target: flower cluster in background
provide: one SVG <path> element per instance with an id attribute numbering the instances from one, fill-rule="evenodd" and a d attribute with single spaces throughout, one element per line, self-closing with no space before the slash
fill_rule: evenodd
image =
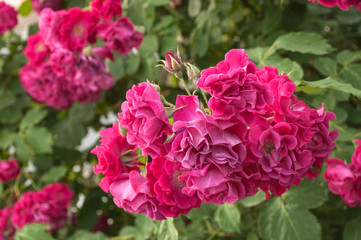
<path id="1" fill-rule="evenodd" d="M 73 8 L 56 12 L 48 8 L 42 10 L 39 23 L 39 32 L 28 39 L 28 43 L 24 51 L 29 61 L 21 70 L 20 74 L 21 84 L 34 99 L 47 105 L 58 109 L 69 108 L 75 100 L 84 104 L 99 99 L 102 89 L 110 89 L 114 84 L 114 77 L 107 72 L 105 62 L 106 58 L 113 60 L 112 50 L 124 55 L 129 54 L 132 48 L 139 48 L 143 38 L 142 34 L 134 29 L 133 23 L 127 17 L 121 17 L 113 21 L 108 19 L 121 15 L 122 11 L 119 1 L 93 1 L 91 11 L 85 11 L 79 8 Z M 95 46 L 98 37 L 104 41 L 104 45 L 100 47 Z"/>
<path id="2" fill-rule="evenodd" d="M 72 199 L 73 192 L 68 189 L 66 185 L 58 183 L 49 185 L 39 191 L 31 191 L 24 193 L 18 201 L 13 206 L 4 208 L 5 209 L 0 210 L 0 239 L 11 239 L 15 233 L 16 229 L 20 229 L 25 225 L 31 223 L 41 223 L 50 225 L 50 232 L 54 231 L 66 225 L 68 218 L 68 211 L 69 205 Z"/>
<path id="3" fill-rule="evenodd" d="M 327 164 L 327 168 L 324 174 L 324 178 L 329 183 L 328 185 L 331 192 L 335 194 L 340 195 L 346 204 L 352 207 L 354 207 L 361 204 L 361 147 L 361 140 L 354 140 L 358 146 L 352 156 L 350 165 L 338 158 L 332 158 L 328 159 Z"/>
<path id="4" fill-rule="evenodd" d="M 361 1 L 359 0 L 318 0 L 317 2 L 322 5 L 327 7 L 332 8 L 336 6 L 341 9 L 344 10 L 349 10 L 349 7 L 356 7 L 358 11 L 361 11 Z M 315 2 L 315 0 L 309 0 L 307 1 Z"/>
<path id="5" fill-rule="evenodd" d="M 63 9 L 64 5 L 64 4 L 63 0 L 31 0 L 31 3 L 34 10 L 38 13 L 40 13 L 43 9 L 47 8 L 51 8 L 53 10 L 57 11 Z"/>
<path id="6" fill-rule="evenodd" d="M 15 9 L 11 6 L 8 5 L 4 2 L 0 2 L 0 34 L 2 34 L 13 29 L 17 24 L 17 13 Z"/>
<path id="7" fill-rule="evenodd" d="M 314 178 L 334 147 L 338 132 L 329 130 L 329 121 L 335 118 L 335 114 L 324 110 L 323 106 L 318 109 L 312 109 L 294 95 L 297 86 L 284 74 L 280 75 L 274 67 L 257 68 L 255 64 L 251 62 L 243 49 L 233 49 L 226 54 L 225 60 L 210 68 L 203 70 L 199 77 L 199 72 L 192 64 L 186 63 L 189 78 L 196 81 L 209 108 L 204 108 L 195 95 L 178 95 L 175 105 L 170 104 L 159 94 L 158 87 L 148 82 L 139 83 L 127 92 L 125 101 L 122 105 L 118 121 L 113 127 L 101 131 L 101 145 L 94 148 L 91 152 L 97 155 L 99 162 L 94 168 L 95 173 L 104 175 L 99 185 L 105 191 L 111 193 L 117 206 L 133 213 L 144 213 L 152 219 L 159 220 L 188 213 L 192 208 L 199 208 L 201 202 L 218 204 L 231 203 L 257 193 L 259 188 L 266 192 L 268 199 L 272 193 L 278 197 L 293 185 L 297 185 L 303 178 Z M 184 81 L 180 73 L 182 62 L 173 52 L 166 54 L 165 69 Z M 207 101 L 204 90 L 212 97 Z M 163 104 L 170 106 L 165 108 Z"/>

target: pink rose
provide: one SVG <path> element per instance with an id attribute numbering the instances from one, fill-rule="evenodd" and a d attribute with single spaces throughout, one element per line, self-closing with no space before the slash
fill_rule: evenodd
<path id="1" fill-rule="evenodd" d="M 122 174 L 120 178 L 115 182 L 111 184 L 110 188 L 110 192 L 113 196 L 114 203 L 120 208 L 132 213 L 137 213 L 139 214 L 144 213 L 148 217 L 149 217 L 153 220 L 164 220 L 165 216 L 160 212 L 159 207 L 159 203 L 155 197 L 151 194 L 148 186 L 146 178 L 141 175 L 138 171 L 133 171 L 129 172 L 131 173 Z"/>
<path id="2" fill-rule="evenodd" d="M 31 5 L 32 3 L 33 8 L 36 12 L 40 13 L 43 9 L 48 8 L 52 9 L 52 10 L 56 11 L 60 10 L 64 8 L 63 0 L 31 0 Z"/>
<path id="3" fill-rule="evenodd" d="M 122 0 L 92 0 L 91 5 L 92 11 L 100 18 L 105 20 L 109 20 L 122 14 L 122 8 L 120 2 Z"/>
<path id="4" fill-rule="evenodd" d="M 361 174 L 361 140 L 357 139 L 356 138 L 355 142 L 357 145 L 357 147 L 354 152 L 351 159 L 350 169 L 355 172 Z"/>
<path id="5" fill-rule="evenodd" d="M 337 158 L 332 158 L 327 161 L 327 168 L 324 174 L 325 180 L 330 183 L 328 185 L 331 192 L 335 194 L 340 195 L 347 205 L 353 207 L 361 204 L 361 188 L 360 190 L 361 182 L 361 177 L 354 174 L 346 163 L 341 160 Z"/>
<path id="6" fill-rule="evenodd" d="M 50 52 L 49 48 L 45 44 L 43 40 L 42 36 L 38 31 L 38 33 L 29 37 L 27 45 L 24 50 L 24 53 L 31 63 L 35 65 L 40 65 L 46 60 L 50 53 Z"/>
<path id="7" fill-rule="evenodd" d="M 100 141 L 102 146 L 97 146 L 91 150 L 91 153 L 96 154 L 98 159 L 98 164 L 92 168 L 95 174 L 102 173 L 105 177 L 100 181 L 99 185 L 103 191 L 108 192 L 111 184 L 118 178 L 121 173 L 126 173 L 138 168 L 130 167 L 128 165 L 136 165 L 134 159 L 137 155 L 135 151 L 137 146 L 131 145 L 126 141 L 126 137 L 119 133 L 119 123 L 114 123 L 112 128 L 103 129 L 99 132 L 102 137 Z"/>
<path id="8" fill-rule="evenodd" d="M 242 172 L 235 173 L 230 175 L 226 177 L 222 172 L 222 169 L 218 168 L 217 164 L 212 163 L 208 163 L 203 165 L 202 169 L 195 169 L 189 170 L 183 173 L 179 179 L 186 182 L 185 186 L 183 189 L 183 193 L 193 197 L 195 193 L 203 202 L 208 203 L 213 202 L 218 205 L 222 204 L 226 202 L 231 204 L 240 199 L 253 195 L 258 191 L 254 184 L 249 184 L 247 178 L 244 177 Z"/>
<path id="9" fill-rule="evenodd" d="M 178 95 L 175 107 L 187 106 L 177 111 L 174 115 L 174 120 L 173 131 L 176 133 L 167 145 L 168 153 L 167 158 L 173 161 L 181 162 L 184 168 L 203 168 L 203 164 L 209 160 L 219 165 L 223 169 L 225 174 L 229 174 L 239 168 L 245 157 L 246 153 L 246 149 L 243 142 L 247 130 L 244 124 L 233 123 L 229 121 L 214 119 L 212 116 L 203 114 L 198 108 L 199 103 L 196 96 L 186 96 Z"/>
<path id="10" fill-rule="evenodd" d="M 6 4 L 5 2 L 1 1 L 0 4 L 0 34 L 2 34 L 13 29 L 17 24 L 17 13 L 13 7 Z"/>
<path id="11" fill-rule="evenodd" d="M 186 183 L 180 180 L 180 176 L 187 170 L 182 168 L 180 162 L 174 162 L 170 161 L 163 157 L 158 157 L 154 159 L 147 166 L 147 178 L 150 191 L 156 198 L 159 202 L 159 209 L 162 214 L 167 217 L 178 217 L 179 214 L 186 214 L 193 208 L 199 208 L 201 203 L 201 202 L 197 195 L 192 196 L 188 196 L 182 193 L 182 189 L 185 187 Z"/>
<path id="12" fill-rule="evenodd" d="M 134 86 L 127 92 L 126 97 L 127 101 L 123 102 L 121 107 L 122 111 L 119 115 L 119 119 L 120 125 L 128 130 L 127 135 L 127 139 L 130 144 L 138 145 L 142 150 L 144 156 L 150 155 L 153 158 L 160 156 L 163 151 L 165 141 L 167 140 L 167 136 L 172 134 L 171 126 L 165 113 L 165 110 L 163 104 L 157 91 L 149 82 L 143 82 Z"/>
<path id="13" fill-rule="evenodd" d="M 5 184 L 9 181 L 13 179 L 16 179 L 20 171 L 18 164 L 17 159 L 6 160 L 8 161 L 1 160 L 0 163 L 0 181 L 4 183 Z"/>
<path id="14" fill-rule="evenodd" d="M 95 43 L 96 39 L 96 27 L 98 22 L 98 18 L 90 11 L 84 11 L 79 8 L 72 8 L 67 10 L 63 10 L 55 12 L 48 8 L 41 12 L 39 23 L 40 32 L 43 36 L 45 42 L 49 47 L 52 50 L 63 47 L 68 49 L 72 51 L 76 51 L 81 52 L 88 42 L 91 43 Z"/>
<path id="15" fill-rule="evenodd" d="M 5 207 L 4 209 L 0 209 L 0 240 L 4 240 L 13 239 L 15 232 L 15 228 L 12 223 L 11 221 L 11 217 L 13 213 L 13 211 L 12 207 Z"/>
<path id="16" fill-rule="evenodd" d="M 133 23 L 129 19 L 125 17 L 121 17 L 115 21 L 109 22 L 100 23 L 97 30 L 98 32 L 98 36 L 102 38 L 106 43 L 105 47 L 118 52 L 120 54 L 124 55 L 128 55 L 133 47 L 138 49 L 143 39 L 143 34 L 135 30 Z"/>
<path id="17" fill-rule="evenodd" d="M 66 187 L 68 186 L 59 183 L 55 183 L 48 186 L 37 192 L 32 192 L 30 191 L 23 194 L 18 202 L 15 203 L 14 207 L 14 211 L 11 219 L 16 228 L 21 228 L 25 225 L 31 223 L 37 223 L 48 224 L 52 227 L 50 231 L 54 231 L 65 225 L 68 218 L 68 208 L 70 203 L 72 199 L 73 192 Z"/>
<path id="18" fill-rule="evenodd" d="M 75 70 L 74 65 L 75 65 L 77 61 L 77 57 L 73 52 L 68 50 L 68 49 L 63 48 L 59 48 L 57 49 L 51 53 L 49 60 L 49 62 L 52 68 L 57 75 L 67 77 L 65 76 L 73 77 L 75 73 L 74 74 Z"/>
<path id="19" fill-rule="evenodd" d="M 236 115 L 244 119 L 249 124 L 253 121 L 249 117 L 249 112 L 256 110 L 260 110 L 266 106 L 266 104 L 272 104 L 274 98 L 270 95 L 268 84 L 262 83 L 255 73 L 256 69 L 255 64 L 249 60 L 243 49 L 232 49 L 225 55 L 225 60 L 217 64 L 217 66 L 206 69 L 201 72 L 201 77 L 198 81 L 197 85 L 211 94 L 211 98 L 208 105 L 213 111 L 213 115 L 217 117 L 227 118 Z"/>

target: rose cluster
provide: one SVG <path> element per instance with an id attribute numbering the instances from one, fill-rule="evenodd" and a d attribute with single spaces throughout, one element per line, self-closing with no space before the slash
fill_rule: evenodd
<path id="1" fill-rule="evenodd" d="M 328 157 L 334 145 L 339 132 L 329 130 L 329 121 L 335 118 L 335 114 L 324 110 L 323 106 L 318 109 L 312 109 L 294 95 L 297 86 L 284 74 L 280 75 L 274 67 L 257 68 L 255 64 L 251 62 L 243 49 L 233 49 L 226 54 L 225 59 L 215 66 L 202 71 L 196 85 L 212 97 L 207 101 L 209 109 L 202 107 L 196 95 L 178 95 L 174 107 L 162 98 L 154 85 L 148 82 L 139 83 L 127 92 L 119 114 L 119 123 L 114 124 L 112 128 L 101 130 L 101 145 L 94 148 L 91 152 L 97 155 L 98 163 L 94 168 L 95 173 L 104 175 L 99 185 L 105 191 L 111 193 L 117 206 L 133 213 L 144 213 L 152 219 L 161 220 L 167 217 L 176 217 L 180 214 L 187 214 L 191 209 L 200 207 L 201 202 L 218 204 L 231 203 L 255 194 L 260 189 L 267 193 L 267 199 L 272 194 L 280 196 L 293 185 L 297 185 L 303 178 L 314 178 L 322 164 Z M 164 68 L 177 76 L 182 61 L 172 53 L 167 53 Z M 187 63 L 188 74 L 190 78 L 196 77 L 198 70 Z M 173 107 L 165 108 L 163 103 Z"/>
<path id="2" fill-rule="evenodd" d="M 13 7 L 8 5 L 4 2 L 1 1 L 0 4 L 0 34 L 2 34 L 13 29 L 17 24 L 17 13 Z"/>
<path id="3" fill-rule="evenodd" d="M 349 10 L 349 7 L 356 7 L 358 11 L 361 11 L 361 0 L 318 0 L 317 2 L 322 5 L 327 7 L 332 8 L 336 6 L 341 9 L 344 10 Z M 309 0 L 307 1 L 315 2 L 315 0 Z"/>
<path id="4" fill-rule="evenodd" d="M 68 218 L 68 211 L 69 205 L 72 199 L 73 192 L 68 189 L 66 185 L 58 183 L 50 184 L 38 192 L 32 191 L 24 193 L 18 201 L 11 207 L 7 207 L 1 210 L 0 211 L 0 239 L 11 239 L 15 233 L 16 229 L 20 229 L 25 225 L 31 223 L 41 223 L 50 225 L 50 231 L 54 231 L 66 225 L 66 222 Z"/>
<path id="5" fill-rule="evenodd" d="M 5 160 L 0 160 L 0 182 L 4 183 L 5 184 L 9 181 L 13 179 L 16 179 L 20 171 L 18 164 L 17 159 L 9 159 L 11 160 L 3 161 Z"/>
<path id="6" fill-rule="evenodd" d="M 114 84 L 114 79 L 106 69 L 105 59 L 114 60 L 112 50 L 124 55 L 129 54 L 132 48 L 139 48 L 144 35 L 134 29 L 133 23 L 127 17 L 120 17 L 115 20 L 109 20 L 118 16 L 123 12 L 119 0 L 112 0 L 102 1 L 94 0 L 91 5 L 92 11 L 85 11 L 79 8 L 74 8 L 54 12 L 50 7 L 42 10 L 39 22 L 39 32 L 28 39 L 28 43 L 24 51 L 29 61 L 21 70 L 20 74 L 21 84 L 34 99 L 47 105 L 59 109 L 68 108 L 75 102 L 86 103 L 99 99 L 102 89 L 110 89 Z M 95 47 L 98 36 L 105 44 L 101 47 Z"/>
<path id="7" fill-rule="evenodd" d="M 324 178 L 329 183 L 328 185 L 331 192 L 340 196 L 348 206 L 354 207 L 361 204 L 361 140 L 354 140 L 358 146 L 352 156 L 350 165 L 349 165 L 340 159 L 336 158 L 331 158 L 327 160 L 327 168 L 324 174 Z"/>

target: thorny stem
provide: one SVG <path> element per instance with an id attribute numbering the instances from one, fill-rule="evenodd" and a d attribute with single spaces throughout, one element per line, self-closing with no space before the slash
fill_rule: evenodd
<path id="1" fill-rule="evenodd" d="M 201 92 L 206 104 L 207 104 L 207 108 L 208 106 L 208 101 L 205 93 L 203 89 L 201 89 Z"/>
<path id="2" fill-rule="evenodd" d="M 273 44 L 272 45 L 267 51 L 263 57 L 262 60 L 265 60 L 271 52 L 275 47 L 277 45 Z"/>
<path id="3" fill-rule="evenodd" d="M 218 234 L 218 232 L 219 234 L 221 230 L 219 227 L 217 230 L 216 228 L 216 232 L 215 230 L 209 238 L 207 238 L 207 240 L 211 240 L 215 238 Z"/>

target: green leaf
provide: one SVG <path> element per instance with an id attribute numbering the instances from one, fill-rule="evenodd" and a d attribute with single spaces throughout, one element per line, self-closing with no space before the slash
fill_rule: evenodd
<path id="1" fill-rule="evenodd" d="M 100 232 L 94 233 L 83 230 L 78 230 L 72 235 L 66 240 L 108 240 L 109 238 L 104 234 Z"/>
<path id="2" fill-rule="evenodd" d="M 275 48 L 269 47 L 257 47 L 255 48 L 247 49 L 246 52 L 250 59 L 256 63 L 260 63 L 260 64 L 264 65 L 264 60 L 275 53 Z M 268 54 L 267 55 L 267 56 L 264 55 Z"/>
<path id="3" fill-rule="evenodd" d="M 95 106 L 92 104 L 81 104 L 77 102 L 72 106 L 72 107 L 69 112 L 69 118 L 73 123 L 74 124 L 84 123 L 88 123 L 92 121 L 94 119 L 95 115 Z"/>
<path id="4" fill-rule="evenodd" d="M 207 32 L 205 31 L 200 30 L 197 35 L 194 49 L 195 53 L 200 57 L 202 57 L 206 54 L 209 47 L 209 37 Z"/>
<path id="5" fill-rule="evenodd" d="M 361 227 L 360 229 L 361 223 L 361 219 L 356 219 L 347 223 L 344 229 L 343 234 L 343 240 L 357 240 L 361 239 Z"/>
<path id="6" fill-rule="evenodd" d="M 326 57 L 321 57 L 323 58 L 319 58 L 314 62 L 314 66 L 320 74 L 321 73 L 323 76 L 327 77 L 332 76 L 336 76 L 337 74 L 337 65 L 336 61 L 330 58 Z"/>
<path id="7" fill-rule="evenodd" d="M 301 207 L 287 204 L 288 205 L 281 204 L 280 208 L 277 208 L 273 218 L 271 229 L 271 238 L 279 240 L 290 240 L 288 239 L 297 240 L 316 240 L 321 239 L 321 229 L 320 225 L 315 216 L 305 209 Z"/>
<path id="8" fill-rule="evenodd" d="M 31 2 L 31 0 L 27 0 L 23 2 L 19 8 L 18 11 L 19 12 L 21 16 L 26 16 L 30 14 L 33 10 Z"/>
<path id="9" fill-rule="evenodd" d="M 36 107 L 28 111 L 22 119 L 20 123 L 20 130 L 22 130 L 26 128 L 31 127 L 39 122 L 47 115 L 47 111 L 38 107 Z"/>
<path id="10" fill-rule="evenodd" d="M 117 80 L 123 77 L 125 72 L 124 67 L 123 56 L 119 55 L 118 53 L 114 53 L 114 61 L 107 61 L 107 66 L 108 64 L 110 74 Z"/>
<path id="11" fill-rule="evenodd" d="M 275 214 L 277 209 L 281 208 L 281 203 L 280 198 L 276 197 L 274 197 L 266 202 L 264 206 L 262 208 L 259 215 L 258 220 L 258 232 L 260 236 L 264 239 L 271 239 L 271 229 L 273 221 L 273 217 Z"/>
<path id="12" fill-rule="evenodd" d="M 5 149 L 7 148 L 15 141 L 17 134 L 14 132 L 6 130 L 2 130 L 4 131 L 0 131 L 0 148 Z"/>
<path id="13" fill-rule="evenodd" d="M 353 87 L 351 84 L 347 83 L 338 82 L 335 78 L 329 77 L 324 79 L 316 81 L 307 81 L 309 82 L 304 81 L 303 83 L 305 83 L 310 86 L 314 88 L 322 88 L 320 89 L 328 88 L 338 90 L 343 92 L 346 93 L 352 94 L 360 98 L 361 98 L 361 90 L 359 90 Z M 299 89 L 302 90 L 302 88 Z"/>
<path id="14" fill-rule="evenodd" d="M 148 35 L 146 36 L 145 36 L 141 45 L 139 49 L 139 52 L 141 56 L 148 56 L 153 54 L 153 53 L 158 51 L 158 40 L 157 36 L 153 35 Z"/>
<path id="15" fill-rule="evenodd" d="M 342 74 L 342 78 L 347 82 L 351 84 L 356 88 L 361 90 L 361 64 L 350 64 L 346 66 L 345 67 Z"/>
<path id="16" fill-rule="evenodd" d="M 0 109 L 0 122 L 3 123 L 14 123 L 18 121 L 21 118 L 22 114 L 20 109 L 15 108 L 8 108 L 4 109 Z"/>
<path id="17" fill-rule="evenodd" d="M 281 74 L 286 73 L 291 80 L 297 85 L 300 83 L 303 77 L 304 73 L 302 68 L 298 63 L 286 58 L 283 59 L 278 57 L 271 57 L 264 60 L 264 65 L 267 66 L 273 66 L 277 68 L 280 75 Z"/>
<path id="18" fill-rule="evenodd" d="M 253 207 L 258 205 L 262 202 L 265 201 L 265 193 L 263 191 L 259 190 L 256 195 L 242 199 L 239 200 L 239 201 L 243 206 L 248 207 Z"/>
<path id="19" fill-rule="evenodd" d="M 202 202 L 201 207 L 198 209 L 194 208 L 185 216 L 192 220 L 201 219 L 212 218 L 213 214 L 216 211 L 217 207 L 218 206 L 212 203 L 206 203 Z"/>
<path id="20" fill-rule="evenodd" d="M 24 136 L 19 134 L 16 138 L 15 141 L 16 151 L 16 155 L 18 159 L 24 162 L 26 162 L 30 161 L 32 157 L 31 152 L 31 150 L 27 143 L 25 141 Z"/>
<path id="21" fill-rule="evenodd" d="M 147 217 L 143 214 L 139 214 L 136 216 L 135 223 L 135 240 L 141 240 L 148 239 L 152 233 L 154 228 L 155 228 L 155 225 L 151 219 Z"/>
<path id="22" fill-rule="evenodd" d="M 126 73 L 129 77 L 130 76 L 136 73 L 139 68 L 141 59 L 139 55 L 131 54 L 130 54 L 127 59 L 126 64 Z"/>
<path id="23" fill-rule="evenodd" d="M 292 186 L 290 190 L 286 191 L 282 196 L 282 198 L 286 203 L 291 204 L 298 205 L 308 209 L 316 208 L 322 205 L 328 198 L 328 189 L 324 182 L 315 180 L 304 179 L 298 186 Z"/>
<path id="24" fill-rule="evenodd" d="M 53 130 L 55 141 L 55 145 L 59 147 L 69 148 L 73 148 L 81 143 L 81 141 L 86 134 L 86 132 L 83 126 L 74 123 L 68 120 L 63 120 L 58 122 L 54 125 Z"/>
<path id="25" fill-rule="evenodd" d="M 357 10 L 355 9 L 357 8 L 351 8 L 347 11 L 339 11 L 337 14 L 337 19 L 341 22 L 348 25 L 356 24 L 360 22 L 361 20 L 361 16 Z"/>
<path id="26" fill-rule="evenodd" d="M 56 166 L 54 167 L 53 167 L 40 178 L 41 181 L 45 183 L 53 183 L 58 181 L 65 176 L 67 172 L 67 168 L 63 166 Z"/>
<path id="27" fill-rule="evenodd" d="M 202 5 L 202 1 L 200 0 L 189 0 L 188 5 L 188 14 L 190 17 L 194 17 L 197 16 L 201 9 Z"/>
<path id="28" fill-rule="evenodd" d="M 29 129 L 25 132 L 25 136 L 28 143 L 31 148 L 37 153 L 42 154 L 47 153 L 51 153 L 52 151 L 52 135 L 50 131 L 44 127 L 34 127 Z"/>
<path id="29" fill-rule="evenodd" d="M 46 225 L 42 225 L 42 224 L 37 223 L 35 224 L 30 224 L 26 225 L 21 229 L 16 231 L 15 236 L 15 240 L 56 240 L 49 234 L 45 232 L 50 229 L 50 226 Z"/>
<path id="30" fill-rule="evenodd" d="M 174 22 L 174 18 L 170 15 L 166 15 L 158 22 L 160 23 L 158 23 L 154 26 L 153 31 L 161 31 L 168 27 L 170 25 Z"/>
<path id="31" fill-rule="evenodd" d="M 282 49 L 295 52 L 306 53 L 320 55 L 326 54 L 332 51 L 333 49 L 321 35 L 316 33 L 298 32 L 294 32 L 278 37 L 274 44 L 276 49 Z"/>
<path id="32" fill-rule="evenodd" d="M 357 52 L 352 52 L 348 50 L 344 50 L 337 54 L 336 58 L 337 62 L 345 66 L 353 62 L 353 61 L 360 60 L 361 58 L 361 51 Z"/>
<path id="33" fill-rule="evenodd" d="M 155 236 L 156 234 L 157 239 L 168 240 L 178 240 L 178 232 L 173 222 L 173 218 L 166 218 L 168 219 L 156 223 Z"/>
<path id="34" fill-rule="evenodd" d="M 157 6 L 161 6 L 169 3 L 171 1 L 169 0 L 146 0 L 146 2 L 152 5 Z"/>
<path id="35" fill-rule="evenodd" d="M 240 232 L 241 222 L 241 217 L 240 212 L 236 206 L 234 205 L 229 204 L 225 203 L 225 204 L 219 206 L 216 212 L 215 213 L 215 219 L 218 224 L 222 230 L 226 232 L 235 233 L 235 232 L 239 233 Z"/>
<path id="36" fill-rule="evenodd" d="M 6 108 L 7 107 L 13 104 L 16 100 L 16 99 L 13 93 L 9 92 L 3 92 L 0 96 L 0 109 Z"/>

